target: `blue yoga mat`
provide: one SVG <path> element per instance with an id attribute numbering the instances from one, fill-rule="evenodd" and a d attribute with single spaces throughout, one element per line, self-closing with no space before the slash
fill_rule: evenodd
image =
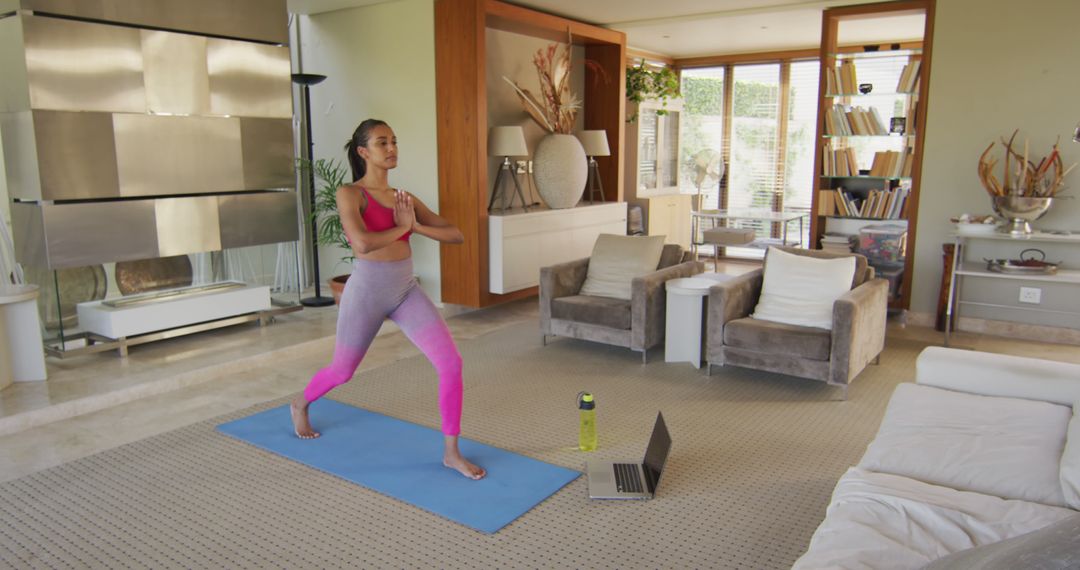
<path id="1" fill-rule="evenodd" d="M 311 405 L 311 416 L 321 438 L 303 441 L 294 435 L 288 404 L 217 426 L 219 431 L 262 448 L 400 500 L 486 533 L 496 532 L 578 477 L 581 473 L 463 438 L 458 441 L 462 454 L 488 471 L 486 477 L 478 481 L 471 480 L 442 465 L 443 437 L 439 431 L 327 399 L 321 399 Z"/>

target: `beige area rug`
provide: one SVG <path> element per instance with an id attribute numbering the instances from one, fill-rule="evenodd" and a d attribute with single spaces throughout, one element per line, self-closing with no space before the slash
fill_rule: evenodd
<path id="1" fill-rule="evenodd" d="M 728 367 L 708 377 L 686 364 L 663 364 L 661 351 L 653 351 L 653 362 L 642 366 L 637 352 L 561 338 L 542 347 L 536 322 L 515 324 L 462 344 L 466 373 L 464 436 L 559 465 L 581 469 L 586 455 L 576 450 L 576 393 L 585 389 L 597 394 L 600 449 L 592 455 L 606 459 L 640 458 L 657 410 L 663 410 L 675 443 L 657 499 L 643 502 L 589 501 L 581 477 L 496 534 L 489 536 L 215 432 L 216 424 L 284 403 L 283 399 L 133 443 L 0 485 L 0 565 L 16 568 L 692 568 L 787 568 L 800 556 L 821 519 L 837 478 L 858 459 L 874 434 L 894 385 L 912 379 L 914 359 L 923 345 L 909 341 L 891 341 L 878 366 L 870 366 L 851 387 L 848 401 L 833 401 L 837 391 L 820 383 Z M 438 426 L 435 372 L 421 356 L 365 372 L 331 394 L 335 399 L 432 427 Z"/>

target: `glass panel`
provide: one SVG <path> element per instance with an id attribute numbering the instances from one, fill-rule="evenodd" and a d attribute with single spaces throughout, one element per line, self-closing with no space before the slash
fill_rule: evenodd
<path id="1" fill-rule="evenodd" d="M 675 187 L 679 184 L 677 178 L 678 172 L 678 154 L 680 121 L 680 113 L 676 111 L 668 111 L 663 118 L 663 163 L 661 167 L 661 187 L 668 188 Z"/>
<path id="2" fill-rule="evenodd" d="M 785 145 L 784 199 L 783 203 L 785 211 L 809 212 L 810 208 L 814 183 L 814 162 L 819 74 L 819 62 L 815 60 L 794 62 L 790 65 L 788 121 Z M 801 241 L 804 245 L 809 243 L 809 223 L 804 223 Z"/>
<path id="3" fill-rule="evenodd" d="M 730 176 L 727 209 L 773 210 L 777 202 L 777 195 L 780 191 L 777 166 L 779 81 L 780 64 L 735 66 L 733 76 L 734 84 Z M 763 220 L 742 220 L 737 225 L 754 229 L 757 239 L 768 238 L 772 236 L 772 224 Z M 761 257 L 764 251 L 742 248 L 729 248 L 728 254 Z"/>
<path id="4" fill-rule="evenodd" d="M 681 89 L 684 101 L 684 111 L 682 117 L 680 156 L 682 175 L 679 181 L 680 191 L 686 193 L 701 193 L 699 209 L 719 209 L 722 177 L 718 176 L 721 169 L 722 151 L 725 143 L 723 135 L 724 120 L 723 107 L 725 69 L 721 67 L 683 70 Z"/>
<path id="5" fill-rule="evenodd" d="M 658 116 L 655 109 L 641 109 L 639 116 L 638 167 L 639 171 L 638 178 L 639 190 L 656 189 L 658 180 L 657 147 L 658 123 Z"/>

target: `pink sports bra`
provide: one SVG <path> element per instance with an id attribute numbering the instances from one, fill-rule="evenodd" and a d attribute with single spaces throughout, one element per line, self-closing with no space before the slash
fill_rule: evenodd
<path id="1" fill-rule="evenodd" d="M 394 211 L 378 202 L 365 188 L 361 187 L 366 197 L 366 206 L 361 212 L 362 219 L 367 227 L 368 231 L 377 232 L 385 231 L 395 227 L 394 216 Z M 397 239 L 408 241 L 412 232 L 408 231 Z"/>

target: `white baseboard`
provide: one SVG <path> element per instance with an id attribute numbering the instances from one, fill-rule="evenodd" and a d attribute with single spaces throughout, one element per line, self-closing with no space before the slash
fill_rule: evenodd
<path id="1" fill-rule="evenodd" d="M 1080 345 L 1080 329 L 1068 328 L 975 318 L 961 317 L 957 320 L 956 330 L 965 332 L 1063 344 Z M 908 311 L 906 318 L 906 323 L 913 326 L 934 327 L 936 322 L 936 314 Z"/>

